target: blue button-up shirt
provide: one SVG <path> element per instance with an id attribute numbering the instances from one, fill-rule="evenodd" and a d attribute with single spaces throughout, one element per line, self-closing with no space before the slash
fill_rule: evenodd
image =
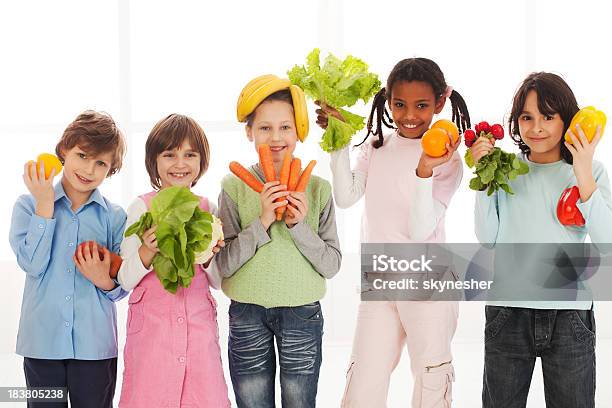
<path id="1" fill-rule="evenodd" d="M 72 259 L 75 249 L 80 242 L 93 240 L 118 254 L 126 222 L 125 210 L 105 199 L 97 189 L 93 191 L 88 201 L 74 213 L 71 208 L 71 204 L 60 181 L 55 186 L 54 216 L 51 220 L 35 215 L 36 202 L 31 195 L 24 195 L 18 198 L 13 210 L 9 240 L 19 265 L 26 275 L 16 352 L 25 357 L 44 359 L 70 359 L 97 360 L 117 357 L 116 301 L 126 296 L 127 292 L 119 286 L 110 291 L 101 290 L 96 287 L 78 271 Z"/>

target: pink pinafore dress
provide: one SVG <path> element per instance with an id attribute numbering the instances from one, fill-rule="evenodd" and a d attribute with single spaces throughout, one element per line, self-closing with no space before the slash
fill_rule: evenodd
<path id="1" fill-rule="evenodd" d="M 220 354 L 219 338 L 216 317 L 216 303 L 210 292 L 207 275 L 200 265 L 196 265 L 194 278 L 188 288 L 179 287 L 175 295 L 166 291 L 153 270 L 146 275 L 130 295 L 127 328 L 127 338 L 124 350 L 124 373 L 119 407 L 210 407 L 219 408 L 230 407 Z M 148 208 L 156 192 L 140 196 Z M 199 207 L 208 212 L 208 199 L 201 198 Z"/>

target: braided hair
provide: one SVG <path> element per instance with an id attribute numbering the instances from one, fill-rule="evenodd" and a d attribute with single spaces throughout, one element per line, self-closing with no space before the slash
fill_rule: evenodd
<path id="1" fill-rule="evenodd" d="M 373 98 L 372 109 L 367 122 L 368 133 L 364 139 L 358 146 L 364 143 L 371 134 L 378 138 L 373 143 L 373 148 L 380 148 L 383 144 L 383 125 L 388 128 L 396 129 L 393 125 L 393 120 L 386 106 L 387 101 L 390 97 L 390 93 L 396 82 L 403 81 L 409 82 L 418 81 L 429 84 L 433 89 L 437 102 L 444 96 L 448 86 L 440 67 L 432 60 L 425 58 L 412 58 L 402 60 L 395 65 L 388 77 L 386 87 L 381 89 Z M 449 96 L 452 108 L 452 121 L 458 126 L 460 134 L 471 126 L 468 109 L 463 97 L 454 89 Z"/>
<path id="2" fill-rule="evenodd" d="M 536 72 L 527 76 L 515 94 L 513 101 L 512 111 L 508 120 L 509 130 L 512 139 L 518 146 L 522 153 L 529 157 L 530 149 L 521 138 L 519 128 L 519 119 L 524 108 L 528 93 L 532 90 L 536 92 L 537 98 L 538 110 L 543 114 L 552 116 L 557 112 L 564 123 L 563 135 L 569 128 L 573 117 L 579 110 L 576 98 L 573 92 L 567 83 L 559 76 L 555 74 L 546 72 Z M 563 136 L 560 141 L 561 156 L 564 161 L 569 164 L 573 164 L 573 157 L 571 153 L 564 143 Z"/>

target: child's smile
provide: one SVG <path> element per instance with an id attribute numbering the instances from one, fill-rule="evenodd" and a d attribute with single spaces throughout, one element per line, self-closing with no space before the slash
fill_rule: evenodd
<path id="1" fill-rule="evenodd" d="M 397 81 L 393 87 L 389 104 L 393 120 L 397 126 L 401 136 L 408 138 L 418 138 L 422 136 L 424 132 L 428 130 L 434 115 L 440 112 L 444 105 L 445 99 L 441 98 L 436 104 L 436 96 L 431 86 L 427 83 L 419 81 Z"/>
<path id="2" fill-rule="evenodd" d="M 178 181 L 184 180 L 185 178 L 191 175 L 191 172 L 188 171 L 184 172 L 169 172 L 168 175 L 172 178 L 177 180 Z"/>
<path id="3" fill-rule="evenodd" d="M 405 136 L 410 137 L 418 137 L 428 129 L 421 129 L 424 124 L 420 121 L 403 121 L 399 123 L 400 133 Z"/>
<path id="4" fill-rule="evenodd" d="M 276 153 L 283 152 L 286 150 L 287 146 L 288 145 L 270 145 L 270 148 L 273 154 Z"/>
<path id="5" fill-rule="evenodd" d="M 199 173 L 200 167 L 200 155 L 191 146 L 189 141 L 186 137 L 181 146 L 171 150 L 167 150 L 158 155 L 157 160 L 157 169 L 161 182 L 162 188 L 177 185 L 187 187 L 191 187 L 191 185 Z"/>
<path id="6" fill-rule="evenodd" d="M 93 180 L 80 176 L 79 174 L 75 172 L 74 174 L 75 174 L 77 180 L 86 185 L 87 185 L 93 182 Z"/>

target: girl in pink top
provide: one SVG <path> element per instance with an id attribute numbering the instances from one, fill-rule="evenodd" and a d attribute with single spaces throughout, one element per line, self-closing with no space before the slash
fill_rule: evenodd
<path id="1" fill-rule="evenodd" d="M 444 218 L 445 211 L 462 178 L 462 163 L 456 150 L 460 141 L 447 145 L 448 153 L 438 158 L 427 156 L 421 148 L 421 137 L 428 129 L 434 116 L 442 111 L 448 98 L 452 106 L 453 119 L 461 133 L 470 126 L 468 110 L 462 96 L 447 85 L 443 74 L 435 62 L 424 58 L 411 58 L 399 62 L 389 75 L 386 86 L 375 96 L 368 124 L 368 135 L 360 145 L 355 165 L 350 168 L 348 147 L 332 153 L 331 161 L 334 197 L 338 206 L 348 208 L 365 195 L 365 207 L 362 219 L 361 243 L 445 242 Z M 452 383 L 454 379 L 450 344 L 456 328 L 458 306 L 456 302 L 388 301 L 362 301 L 359 308 L 357 325 L 342 407 L 385 407 L 390 376 L 399 361 L 403 346 L 407 345 L 414 381 L 412 407 L 450 407 Z M 327 127 L 327 115 L 333 115 L 342 121 L 341 115 L 333 108 L 322 106 L 317 112 L 319 126 Z M 385 136 L 382 130 L 383 124 L 396 130 Z M 376 130 L 371 131 L 374 117 L 377 123 Z M 377 138 L 366 142 L 371 133 Z M 385 108 L 388 103 L 390 115 Z"/>
<path id="2" fill-rule="evenodd" d="M 216 313 L 216 304 L 208 286 L 219 287 L 220 278 L 209 274 L 206 265 L 196 265 L 194 278 L 188 288 L 179 287 L 175 295 L 164 289 L 151 267 L 152 261 L 158 251 L 155 233 L 155 225 L 142 236 L 142 242 L 135 236 L 124 238 L 120 251 L 124 259 L 118 275 L 119 282 L 127 290 L 133 289 L 129 302 L 126 345 L 124 351 L 124 373 L 119 407 L 230 407 L 221 361 Z M 127 224 L 132 225 L 149 208 L 152 198 L 163 188 L 178 185 L 192 188 L 206 170 L 209 162 L 209 146 L 203 130 L 193 119 L 173 113 L 156 124 L 147 139 L 145 163 L 154 191 L 139 197 L 129 206 Z M 204 211 L 215 212 L 217 208 L 208 199 L 201 197 L 200 206 Z M 223 242 L 219 241 L 213 252 L 217 253 Z"/>

